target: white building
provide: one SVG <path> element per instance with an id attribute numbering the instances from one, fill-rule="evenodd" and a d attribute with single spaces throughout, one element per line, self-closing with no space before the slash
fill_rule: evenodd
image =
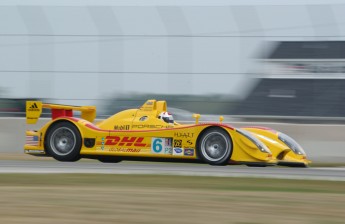
<path id="1" fill-rule="evenodd" d="M 197 1 L 193 0 L 164 0 L 130 0 L 126 1 L 96 0 L 85 1 L 79 0 L 32 0 L 24 1 L 2 0 L 0 4 L 0 88 L 5 89 L 4 97 L 18 97 L 49 98 L 64 100 L 73 99 L 98 99 L 117 94 L 131 92 L 185 94 L 205 94 L 209 93 L 232 94 L 243 97 L 251 86 L 249 74 L 257 71 L 254 58 L 264 50 L 269 50 L 270 46 L 264 44 L 270 41 L 345 40 L 345 1 L 337 0 L 317 0 L 313 1 L 301 0 L 244 0 L 240 1 L 212 0 Z"/>

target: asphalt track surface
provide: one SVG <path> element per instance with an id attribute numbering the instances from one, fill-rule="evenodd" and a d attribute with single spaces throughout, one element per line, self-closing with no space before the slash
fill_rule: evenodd
<path id="1" fill-rule="evenodd" d="M 217 166 L 212 166 L 205 164 L 172 163 L 152 162 L 131 162 L 109 163 L 103 163 L 95 161 L 64 162 L 54 161 L 4 161 L 0 161 L 0 173 L 79 173 L 102 174 L 140 174 L 145 175 L 149 174 L 158 175 L 171 175 L 194 176 L 236 177 L 276 178 L 285 179 L 325 180 L 340 181 L 345 181 L 345 167 L 340 167 L 334 168 L 330 167 L 324 168 L 289 168 L 274 166 L 276 167 L 248 167 L 241 165 Z"/>

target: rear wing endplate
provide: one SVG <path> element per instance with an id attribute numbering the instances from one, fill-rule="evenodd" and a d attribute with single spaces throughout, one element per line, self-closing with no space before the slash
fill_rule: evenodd
<path id="1" fill-rule="evenodd" d="M 94 106 L 72 106 L 68 105 L 50 104 L 44 104 L 40 101 L 27 101 L 26 104 L 26 123 L 29 124 L 35 124 L 41 115 L 43 107 L 44 108 L 51 109 L 52 119 L 56 119 L 60 117 L 73 117 L 73 111 L 80 111 L 81 113 L 81 118 L 90 122 L 93 122 L 96 116 L 96 107 Z"/>

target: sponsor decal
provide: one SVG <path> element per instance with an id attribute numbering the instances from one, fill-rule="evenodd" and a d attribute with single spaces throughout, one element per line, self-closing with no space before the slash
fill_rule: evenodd
<path id="1" fill-rule="evenodd" d="M 125 152 L 134 153 L 138 153 L 142 150 L 141 149 L 125 148 L 109 148 L 109 150 L 107 151 L 114 152 Z"/>
<path id="2" fill-rule="evenodd" d="M 181 138 L 193 138 L 194 137 L 194 133 L 187 133 L 179 132 L 175 132 L 174 135 L 174 137 Z"/>
<path id="3" fill-rule="evenodd" d="M 173 155 L 172 154 L 172 148 L 165 148 L 165 154 Z"/>
<path id="4" fill-rule="evenodd" d="M 25 153 L 39 154 L 44 154 L 46 153 L 42 150 L 25 150 Z"/>
<path id="5" fill-rule="evenodd" d="M 172 152 L 172 138 L 165 138 L 165 154 L 170 154 L 171 156 Z"/>
<path id="6" fill-rule="evenodd" d="M 156 129 L 165 128 L 169 128 L 169 126 L 161 125 L 152 125 L 145 124 L 141 125 L 132 125 L 132 128 L 135 129 L 135 128 L 140 129 Z"/>
<path id="7" fill-rule="evenodd" d="M 102 137 L 101 140 L 101 150 L 104 150 L 104 146 L 105 142 L 103 141 L 105 141 L 105 137 Z"/>
<path id="8" fill-rule="evenodd" d="M 192 148 L 185 148 L 184 151 L 184 155 L 187 156 L 194 156 L 194 149 Z"/>
<path id="9" fill-rule="evenodd" d="M 191 140 L 187 140 L 187 144 L 189 145 L 193 145 L 193 142 Z"/>
<path id="10" fill-rule="evenodd" d="M 26 145 L 37 146 L 39 145 L 39 137 L 37 136 L 33 136 L 27 135 L 26 138 L 26 143 L 25 143 Z"/>
<path id="11" fill-rule="evenodd" d="M 115 125 L 114 128 L 114 130 L 129 130 L 130 129 L 130 125 Z"/>
<path id="12" fill-rule="evenodd" d="M 33 103 L 28 109 L 28 111 L 40 111 L 38 108 L 37 104 L 35 103 Z"/>
<path id="13" fill-rule="evenodd" d="M 182 148 L 182 140 L 180 140 L 174 139 L 174 149 L 175 147 L 178 148 Z"/>
<path id="14" fill-rule="evenodd" d="M 171 148 L 172 144 L 172 138 L 165 138 L 165 144 L 166 146 L 170 146 Z"/>
<path id="15" fill-rule="evenodd" d="M 151 151 L 151 153 L 158 154 L 172 154 L 172 138 L 152 138 Z"/>
<path id="16" fill-rule="evenodd" d="M 183 148 L 173 148 L 173 155 L 179 156 L 183 156 L 183 152 L 184 152 Z"/>
<path id="17" fill-rule="evenodd" d="M 127 146 L 144 147 L 148 147 L 151 145 L 149 144 L 143 143 L 143 142 L 145 138 L 143 137 L 138 137 L 114 136 L 107 136 L 104 138 L 103 136 L 101 142 L 97 142 L 97 145 L 108 146 Z"/>

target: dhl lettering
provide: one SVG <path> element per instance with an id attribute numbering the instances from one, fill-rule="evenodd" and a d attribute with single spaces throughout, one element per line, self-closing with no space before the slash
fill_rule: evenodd
<path id="1" fill-rule="evenodd" d="M 122 146 L 124 146 L 126 143 L 126 146 L 130 146 L 135 142 L 136 138 L 137 137 L 123 137 L 122 141 L 117 145 Z"/>
<path id="2" fill-rule="evenodd" d="M 142 147 L 146 146 L 146 144 L 141 142 L 145 139 L 143 137 L 139 137 L 135 143 L 134 146 Z M 149 145 L 151 144 L 147 145 L 147 146 L 151 146 Z"/>
<path id="3" fill-rule="evenodd" d="M 105 145 L 115 145 L 120 141 L 120 137 L 114 136 L 107 136 L 106 139 Z"/>
<path id="4" fill-rule="evenodd" d="M 129 146 L 144 147 L 148 147 L 151 145 L 149 144 L 143 143 L 144 139 L 144 137 L 122 137 L 122 138 L 118 136 L 106 136 L 104 145 L 115 146 Z"/>

